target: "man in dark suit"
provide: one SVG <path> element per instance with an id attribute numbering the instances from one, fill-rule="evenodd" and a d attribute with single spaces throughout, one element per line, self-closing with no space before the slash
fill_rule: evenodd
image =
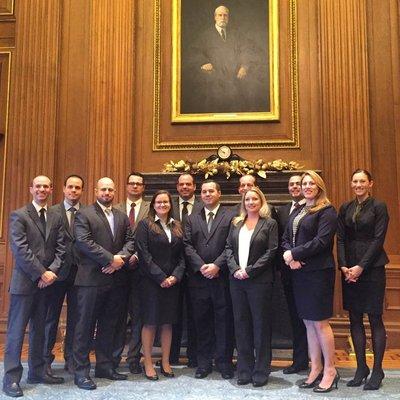
<path id="1" fill-rule="evenodd" d="M 140 318 L 140 309 L 139 290 L 141 283 L 141 276 L 137 268 L 138 257 L 136 253 L 131 256 L 129 263 L 128 278 L 126 286 L 120 289 L 125 291 L 123 304 L 127 307 L 121 307 L 121 312 L 114 338 L 114 342 L 113 355 L 115 368 L 117 368 L 120 362 L 126 339 L 127 317 L 129 312 L 130 328 L 131 334 L 129 339 L 127 359 L 126 360 L 129 366 L 129 369 L 132 374 L 139 374 L 143 372 L 140 364 L 141 354 L 141 332 L 142 326 Z M 126 192 L 127 196 L 126 201 L 117 204 L 115 208 L 128 215 L 132 232 L 135 233 L 138 223 L 147 216 L 149 209 L 149 202 L 143 199 L 145 188 L 145 183 L 144 176 L 138 172 L 131 172 L 127 178 Z"/>
<path id="2" fill-rule="evenodd" d="M 280 268 L 282 284 L 287 302 L 290 318 L 293 334 L 293 364 L 283 369 L 283 374 L 293 374 L 308 369 L 308 350 L 306 330 L 304 323 L 298 316 L 294 299 L 291 275 L 290 269 L 283 260 L 283 252 L 280 247 L 277 256 L 277 264 Z M 301 187 L 301 176 L 297 175 L 290 176 L 288 184 L 288 190 L 292 200 L 287 204 L 277 209 L 278 218 L 279 238 L 281 239 L 287 225 L 290 215 L 294 210 L 302 205 L 306 201 L 302 198 Z"/>
<path id="3" fill-rule="evenodd" d="M 73 229 L 73 224 L 76 212 L 81 207 L 80 200 L 83 190 L 84 183 L 83 178 L 77 175 L 70 175 L 65 179 L 63 188 L 64 198 L 62 202 L 51 207 L 51 210 L 57 213 L 61 219 L 63 224 L 66 251 L 65 258 L 59 271 L 57 279 L 54 283 L 46 289 L 46 317 L 45 338 L 44 355 L 46 362 L 46 375 L 52 375 L 51 365 L 55 357 L 52 352 L 56 342 L 59 319 L 65 297 L 67 301 L 67 311 L 66 332 L 64 340 L 64 349 L 65 369 L 73 374 L 73 366 L 72 345 L 74 328 L 76 317 L 76 297 L 74 294 L 74 282 L 77 269 L 78 259 L 78 255 L 74 245 L 75 239 Z"/>
<path id="4" fill-rule="evenodd" d="M 175 365 L 179 364 L 180 351 L 183 332 L 183 324 L 186 319 L 187 325 L 187 349 L 188 367 L 193 368 L 197 367 L 196 352 L 196 342 L 195 327 L 193 317 L 193 309 L 188 292 L 186 275 L 180 283 L 179 310 L 178 309 L 179 322 L 172 327 L 172 337 L 170 357 L 170 364 Z M 188 216 L 193 213 L 197 213 L 201 211 L 203 207 L 202 203 L 195 195 L 196 185 L 193 176 L 187 173 L 184 173 L 179 176 L 176 187 L 179 196 L 173 200 L 173 218 L 181 222 L 184 229 Z M 186 306 L 186 315 L 184 312 L 184 303 Z"/>
<path id="5" fill-rule="evenodd" d="M 190 215 L 186 223 L 184 240 L 187 269 L 189 273 L 188 285 L 193 307 L 197 341 L 197 357 L 198 367 L 194 376 L 199 379 L 206 377 L 212 370 L 212 360 L 214 356 L 216 366 L 225 380 L 233 377 L 232 361 L 234 337 L 232 310 L 228 284 L 228 273 L 225 254 L 225 246 L 232 218 L 232 212 L 228 209 L 221 207 L 220 202 L 221 192 L 219 184 L 213 181 L 206 181 L 202 184 L 201 195 L 204 207 L 200 213 Z"/>
<path id="6" fill-rule="evenodd" d="M 248 174 L 241 176 L 239 179 L 238 189 L 238 193 L 242 196 L 250 189 L 256 186 L 257 186 L 257 181 L 255 176 L 253 175 Z M 235 216 L 236 216 L 240 215 L 241 207 L 241 200 L 239 203 L 233 206 L 232 207 L 232 211 Z"/>
<path id="7" fill-rule="evenodd" d="M 11 213 L 9 229 L 10 245 L 15 259 L 15 263 L 10 286 L 10 305 L 8 319 L 7 339 L 4 356 L 4 367 L 3 390 L 5 394 L 11 397 L 21 397 L 23 393 L 19 385 L 22 375 L 21 354 L 26 326 L 30 323 L 29 334 L 28 383 L 45 383 L 52 384 L 63 383 L 63 378 L 46 375 L 44 370 L 45 362 L 43 355 L 45 319 L 45 288 L 51 285 L 55 282 L 65 254 L 65 248 L 61 218 L 52 210 L 48 208 L 47 202 L 52 190 L 51 180 L 46 176 L 37 176 L 33 180 L 29 190 L 34 200 L 25 206 Z"/>
<path id="8" fill-rule="evenodd" d="M 134 242 L 128 218 L 124 213 L 112 207 L 115 190 L 114 182 L 109 178 L 105 177 L 98 181 L 95 190 L 97 201 L 76 213 L 74 228 L 77 248 L 80 254 L 78 269 L 75 281 L 77 292 L 77 306 L 79 311 L 74 334 L 73 352 L 75 367 L 75 383 L 79 388 L 89 390 L 96 389 L 96 385 L 89 376 L 90 368 L 89 354 L 96 327 L 96 337 L 95 344 L 96 360 L 95 377 L 113 380 L 124 380 L 128 377 L 115 371 L 112 354 L 114 335 L 118 320 L 119 312 L 124 300 L 122 287 L 127 280 L 125 264 L 134 252 Z"/>

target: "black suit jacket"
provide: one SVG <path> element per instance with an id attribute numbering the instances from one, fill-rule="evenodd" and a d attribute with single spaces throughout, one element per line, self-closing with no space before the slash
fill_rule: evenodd
<path id="1" fill-rule="evenodd" d="M 386 204 L 370 197 L 364 202 L 355 224 L 352 219 L 357 203 L 357 199 L 343 204 L 340 208 L 338 222 L 337 243 L 338 261 L 339 267 L 351 267 L 358 265 L 365 269 L 382 266 L 388 263 L 389 260 L 383 247 L 388 226 L 389 220 Z"/>
<path id="2" fill-rule="evenodd" d="M 178 198 L 174 198 L 172 202 L 173 212 L 173 218 L 178 221 L 181 221 L 179 209 L 179 196 Z M 203 204 L 202 201 L 197 199 L 197 197 L 195 197 L 195 198 L 191 215 L 192 214 L 195 213 L 199 213 L 202 209 L 203 208 Z"/>
<path id="3" fill-rule="evenodd" d="M 51 207 L 50 209 L 56 213 L 61 219 L 64 232 L 65 256 L 64 260 L 58 273 L 57 281 L 63 281 L 70 275 L 71 267 L 77 265 L 79 259 L 78 253 L 74 245 L 75 241 L 75 237 L 73 227 L 70 227 L 67 216 L 66 211 L 64 204 L 64 200 L 62 202 Z M 82 205 L 79 206 L 82 208 Z"/>
<path id="4" fill-rule="evenodd" d="M 276 210 L 278 226 L 278 230 L 279 244 L 278 249 L 276 253 L 276 265 L 279 266 L 282 275 L 282 279 L 290 279 L 290 269 L 285 263 L 283 259 L 282 238 L 287 226 L 289 220 L 289 216 L 290 210 L 292 206 L 292 202 L 291 202 L 277 208 Z"/>
<path id="5" fill-rule="evenodd" d="M 15 263 L 9 290 L 13 294 L 32 294 L 38 289 L 37 284 L 41 276 L 46 270 L 50 270 L 56 274 L 58 274 L 65 255 L 64 234 L 61 219 L 59 215 L 49 208 L 46 214 L 47 219 L 46 224 L 46 232 L 43 231 L 37 211 L 31 202 L 25 206 L 12 212 L 10 216 L 9 227 L 9 237 L 11 249 L 15 259 Z"/>
<path id="6" fill-rule="evenodd" d="M 230 225 L 233 216 L 231 210 L 220 206 L 213 222 L 212 228 L 210 233 L 208 232 L 205 212 L 204 208 L 197 214 L 191 214 L 188 218 L 185 228 L 185 234 L 184 239 L 186 264 L 189 277 L 188 286 L 206 286 L 218 281 L 227 281 L 228 275 L 225 252 L 226 241 L 229 233 Z M 220 268 L 219 277 L 210 280 L 206 278 L 201 274 L 200 269 L 203 265 L 210 263 L 214 263 Z"/>
<path id="7" fill-rule="evenodd" d="M 136 233 L 136 242 L 139 260 L 139 271 L 145 276 L 155 281 L 157 284 L 161 284 L 167 277 L 173 275 L 180 281 L 184 275 L 185 267 L 183 251 L 183 238 L 176 236 L 171 230 L 171 242 L 169 242 L 167 235 L 163 230 L 160 222 L 158 220 L 156 223 L 162 231 L 158 233 L 151 229 L 149 225 L 150 219 L 146 218 L 139 223 Z"/>
<path id="8" fill-rule="evenodd" d="M 294 246 L 292 241 L 293 233 L 293 220 L 298 213 L 303 208 L 299 208 L 297 212 L 293 212 L 290 216 L 289 221 L 282 240 L 282 246 L 283 250 L 291 250 L 294 260 L 302 262 L 303 266 L 300 270 L 306 272 L 330 268 L 334 268 L 335 265 L 332 253 L 333 241 L 337 226 L 337 215 L 333 206 L 330 205 L 312 214 L 307 214 L 299 223 L 295 239 Z"/>
<path id="9" fill-rule="evenodd" d="M 246 271 L 252 281 L 260 283 L 263 282 L 273 282 L 274 278 L 274 266 L 275 256 L 278 246 L 278 231 L 277 222 L 271 218 L 260 218 L 255 227 L 251 238 L 250 245 L 249 254 Z M 239 233 L 244 221 L 240 221 L 236 226 L 232 224 L 226 247 L 227 264 L 231 274 L 230 279 L 236 279 L 232 276 L 236 270 L 240 269 L 239 264 Z"/>
<path id="10" fill-rule="evenodd" d="M 75 244 L 79 252 L 79 259 L 78 269 L 75 281 L 75 285 L 80 286 L 93 286 L 122 285 L 128 282 L 126 275 L 127 270 L 126 266 L 112 274 L 106 274 L 102 272 L 102 268 L 110 264 L 113 260 L 113 256 L 117 254 L 121 255 L 128 259 L 134 252 L 134 243 L 133 234 L 130 228 L 129 220 L 126 214 L 113 207 L 112 210 L 114 217 L 114 238 L 107 219 L 97 202 L 78 211 L 75 217 L 74 229 L 76 240 Z"/>

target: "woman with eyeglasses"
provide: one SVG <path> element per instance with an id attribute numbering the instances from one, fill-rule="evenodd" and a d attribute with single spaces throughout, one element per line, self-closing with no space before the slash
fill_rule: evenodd
<path id="1" fill-rule="evenodd" d="M 302 175 L 301 183 L 303 196 L 306 202 L 301 208 L 291 214 L 282 242 L 284 262 L 291 268 L 294 297 L 299 317 L 303 319 L 306 328 L 311 368 L 307 379 L 301 382 L 299 387 L 303 389 L 312 389 L 318 393 L 326 393 L 337 387 L 340 378 L 335 368 L 334 361 L 334 337 L 329 321 L 333 313 L 333 304 L 335 273 L 335 264 L 332 252 L 334 237 L 337 225 L 337 215 L 327 196 L 324 181 L 316 172 L 309 170 Z"/>
<path id="2" fill-rule="evenodd" d="M 373 185 L 371 173 L 360 168 L 352 173 L 351 184 L 355 198 L 341 206 L 339 213 L 337 241 L 338 259 L 339 266 L 342 272 L 342 284 L 343 306 L 349 313 L 351 335 L 357 360 L 357 368 L 354 378 L 346 384 L 351 387 L 360 386 L 367 378 L 370 372 L 366 362 L 366 336 L 363 321 L 363 314 L 367 313 L 371 329 L 374 358 L 373 370 L 369 380 L 364 385 L 363 390 L 378 390 L 385 375 L 382 369 L 382 362 L 386 345 L 386 333 L 382 318 L 386 278 L 385 277 L 385 265 L 389 260 L 383 247 L 388 226 L 389 219 L 386 204 L 375 199 L 369 195 Z"/>
<path id="3" fill-rule="evenodd" d="M 183 276 L 185 267 L 183 255 L 183 242 L 181 224 L 172 218 L 171 195 L 166 191 L 160 190 L 151 199 L 148 217 L 139 223 L 136 233 L 136 243 L 139 261 L 139 270 L 143 276 L 140 294 L 143 329 L 142 327 L 142 346 L 144 358 L 144 374 L 148 380 L 158 380 L 158 376 L 154 368 L 152 357 L 152 350 L 157 327 L 160 327 L 160 336 L 162 355 L 161 366 L 161 373 L 166 377 L 170 378 L 175 377 L 169 362 L 172 334 L 172 324 L 177 323 L 178 311 L 179 283 Z"/>

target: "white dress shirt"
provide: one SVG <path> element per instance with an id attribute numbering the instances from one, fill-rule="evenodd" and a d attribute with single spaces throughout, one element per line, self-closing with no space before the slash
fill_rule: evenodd
<path id="1" fill-rule="evenodd" d="M 254 231 L 254 228 L 250 231 L 244 223 L 239 232 L 238 243 L 238 251 L 239 265 L 242 270 L 245 270 L 248 265 L 249 252 L 251 239 L 252 235 Z"/>

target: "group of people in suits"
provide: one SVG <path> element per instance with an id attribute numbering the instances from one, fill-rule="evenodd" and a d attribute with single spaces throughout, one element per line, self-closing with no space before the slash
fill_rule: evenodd
<path id="1" fill-rule="evenodd" d="M 179 361 L 182 336 L 187 335 L 188 366 L 195 367 L 195 379 L 205 378 L 216 368 L 226 380 L 234 377 L 233 352 L 237 348 L 237 385 L 266 385 L 271 369 L 272 288 L 275 280 L 281 275 L 293 330 L 293 363 L 282 372 L 289 375 L 308 369 L 310 357 L 311 367 L 308 377 L 298 386 L 325 393 L 336 387 L 340 378 L 334 366 L 334 338 L 329 322 L 333 309 L 335 265 L 332 253 L 334 235 L 338 231 L 338 260 L 342 275 L 344 308 L 349 311 L 352 338 L 357 356 L 357 372 L 347 386 L 360 386 L 370 373 L 365 358 L 365 335 L 362 314 L 369 313 L 375 357 L 373 371 L 363 389 L 378 389 L 383 378 L 382 361 L 385 348 L 385 330 L 382 320 L 386 256 L 383 247 L 388 221 L 386 206 L 369 195 L 374 181 L 368 171 L 358 170 L 351 176 L 355 199 L 341 207 L 338 217 L 327 196 L 323 179 L 314 170 L 290 177 L 288 187 L 292 202 L 275 210 L 269 205 L 254 176 L 247 175 L 240 177 L 238 190 L 242 197 L 240 205 L 229 207 L 221 204 L 221 188 L 217 182 L 208 179 L 201 184 L 200 199 L 195 196 L 196 184 L 191 174 L 180 174 L 177 183 L 178 198 L 174 201 L 168 191 L 156 191 L 150 202 L 144 200 L 145 183 L 143 174 L 132 172 L 126 179 L 126 202 L 114 205 L 115 185 L 111 178 L 103 177 L 96 183 L 94 204 L 84 207 L 79 203 L 85 184 L 79 175 L 71 175 L 64 180 L 64 201 L 51 207 L 47 204 L 52 191 L 52 181 L 46 176 L 35 176 L 30 187 L 33 202 L 11 213 L 9 235 L 15 262 L 10 288 L 10 305 L 4 363 L 3 391 L 12 398 L 24 395 L 19 384 L 22 376 L 21 353 L 25 329 L 29 322 L 28 383 L 61 384 L 64 379 L 55 375 L 51 368 L 58 323 L 63 303 L 67 298 L 67 324 L 64 345 L 65 369 L 74 375 L 74 382 L 80 389 L 95 390 L 97 385 L 91 378 L 89 353 L 94 347 L 96 358 L 95 377 L 113 380 L 126 380 L 128 375 L 118 372 L 124 348 L 128 341 L 127 361 L 131 374 L 143 373 L 148 380 L 159 380 L 152 358 L 152 349 L 158 333 L 161 349 L 160 371 L 167 378 L 174 378 L 172 366 Z"/>

